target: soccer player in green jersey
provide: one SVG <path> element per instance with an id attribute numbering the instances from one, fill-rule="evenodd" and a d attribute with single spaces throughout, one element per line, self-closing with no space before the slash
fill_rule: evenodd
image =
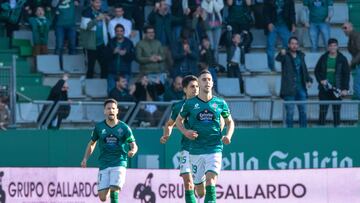
<path id="1" fill-rule="evenodd" d="M 189 157 L 189 148 L 191 140 L 183 136 L 181 141 L 180 162 L 180 175 L 183 179 L 185 190 L 185 203 L 196 203 L 196 199 L 194 193 L 194 188 L 193 181 L 191 175 L 191 167 Z M 175 124 L 176 119 L 182 107 L 186 100 L 183 100 L 173 104 L 172 109 L 171 115 L 164 127 L 163 135 L 160 139 L 161 144 L 165 144 L 169 138 L 173 128 Z M 197 76 L 189 75 L 182 79 L 182 84 L 185 95 L 185 99 L 188 99 L 198 95 L 199 89 Z M 185 122 L 185 127 L 188 127 L 186 120 Z"/>
<path id="2" fill-rule="evenodd" d="M 97 142 L 99 142 L 100 152 L 99 161 L 98 190 L 99 197 L 101 201 L 106 201 L 110 190 L 110 195 L 111 203 L 118 203 L 118 194 L 125 182 L 127 162 L 127 157 L 133 157 L 136 153 L 138 149 L 132 131 L 129 126 L 117 118 L 118 112 L 118 103 L 113 99 L 107 99 L 104 103 L 104 112 L 106 119 L 101 122 L 96 124 L 92 133 L 92 137 L 87 146 L 81 165 L 84 169 L 86 167 L 88 158 L 90 157 L 94 150 Z M 128 145 L 130 146 L 130 150 L 128 150 Z"/>
<path id="3" fill-rule="evenodd" d="M 176 124 L 180 131 L 188 138 L 192 140 L 190 144 L 190 162 L 192 166 L 192 172 L 196 191 L 199 197 L 204 196 L 204 191 L 206 194 L 204 203 L 216 203 L 216 182 L 221 169 L 222 155 L 223 144 L 230 144 L 234 129 L 234 123 L 231 117 L 227 103 L 221 98 L 216 97 L 212 95 L 213 81 L 210 72 L 204 69 L 199 76 L 199 95 L 190 99 L 186 100 L 176 120 Z M 226 136 L 222 136 L 221 131 L 221 126 L 220 117 L 223 117 L 227 128 Z M 187 130 L 184 125 L 185 119 L 190 127 Z M 205 191 L 203 182 L 205 182 L 206 186 Z"/>

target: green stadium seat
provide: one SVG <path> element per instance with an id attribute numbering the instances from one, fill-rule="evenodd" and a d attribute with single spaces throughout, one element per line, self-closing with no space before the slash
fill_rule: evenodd
<path id="1" fill-rule="evenodd" d="M 22 56 L 26 57 L 27 56 L 32 56 L 32 47 L 30 46 L 20 46 L 20 51 L 19 55 Z"/>
<path id="2" fill-rule="evenodd" d="M 12 41 L 12 46 L 15 47 L 28 46 L 28 47 L 30 46 L 31 48 L 31 44 L 30 40 L 26 39 L 17 39 L 13 38 Z"/>
<path id="3" fill-rule="evenodd" d="M 17 77 L 16 82 L 17 82 L 17 86 L 41 86 L 42 84 L 42 77 L 37 76 L 33 76 L 29 75 L 27 76 L 23 76 Z"/>
<path id="4" fill-rule="evenodd" d="M 33 100 L 46 100 L 48 96 L 51 89 L 51 87 L 45 86 L 28 86 L 20 85 L 22 86 L 17 86 L 17 92 Z M 20 97 L 19 96 L 19 101 L 24 101 L 26 100 Z"/>

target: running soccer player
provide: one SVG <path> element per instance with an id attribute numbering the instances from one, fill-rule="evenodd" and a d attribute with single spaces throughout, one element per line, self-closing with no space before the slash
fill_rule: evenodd
<path id="1" fill-rule="evenodd" d="M 215 97 L 212 93 L 213 82 L 210 71 L 204 70 L 199 74 L 199 95 L 193 98 L 186 100 L 176 120 L 176 124 L 180 131 L 188 138 L 192 140 L 190 144 L 190 162 L 192 166 L 192 172 L 196 191 L 199 197 L 205 196 L 205 203 L 216 203 L 216 182 L 221 169 L 223 144 L 230 144 L 234 129 L 234 123 L 231 117 L 227 103 L 221 98 Z M 220 117 L 223 117 L 227 128 L 226 136 L 222 136 L 221 131 L 221 126 Z M 184 125 L 186 119 L 191 129 L 186 129 Z M 204 189 L 204 181 L 206 185 Z"/>
<path id="2" fill-rule="evenodd" d="M 181 144 L 180 159 L 180 175 L 183 179 L 185 190 L 185 203 L 196 203 L 196 199 L 194 193 L 194 187 L 192 178 L 191 174 L 191 167 L 189 161 L 189 152 L 190 140 L 184 136 L 182 136 Z M 182 107 L 186 100 L 183 100 L 173 104 L 172 109 L 171 115 L 164 127 L 163 135 L 160 139 L 160 143 L 165 144 L 168 140 L 175 124 L 176 119 Z M 199 91 L 198 81 L 197 77 L 191 75 L 187 75 L 189 76 L 184 77 L 182 81 L 183 90 L 185 94 L 185 99 L 191 98 L 197 95 Z M 185 127 L 189 127 L 185 120 Z"/>
<path id="3" fill-rule="evenodd" d="M 93 152 L 96 146 L 96 143 L 99 142 L 100 151 L 99 162 L 100 166 L 98 176 L 98 193 L 101 201 L 106 201 L 110 190 L 110 195 L 111 203 L 118 203 L 118 194 L 125 182 L 127 162 L 127 157 L 133 157 L 136 153 L 138 149 L 132 131 L 127 124 L 117 119 L 118 111 L 118 105 L 116 100 L 112 99 L 107 99 L 104 103 L 104 113 L 107 119 L 95 125 L 92 136 L 87 146 L 81 165 L 84 169 L 87 165 L 87 161 Z M 130 150 L 127 150 L 127 145 L 130 145 Z"/>

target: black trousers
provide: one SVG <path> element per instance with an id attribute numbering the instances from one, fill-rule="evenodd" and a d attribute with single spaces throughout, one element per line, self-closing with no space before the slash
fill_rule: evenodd
<path id="1" fill-rule="evenodd" d="M 87 54 L 87 59 L 88 63 L 87 66 L 88 66 L 86 78 L 93 78 L 94 76 L 94 70 L 96 61 L 98 61 L 100 65 L 101 71 L 101 78 L 107 78 L 107 74 L 109 57 L 109 52 L 108 48 L 104 45 L 99 45 L 101 46 L 97 46 L 96 50 L 86 50 Z"/>
<path id="2" fill-rule="evenodd" d="M 227 76 L 230 78 L 238 78 L 239 80 L 240 90 L 243 95 L 244 92 L 244 83 L 241 72 L 240 73 L 240 69 L 239 64 L 231 63 L 230 62 L 227 66 Z"/>
<path id="3" fill-rule="evenodd" d="M 334 104 L 332 105 L 333 115 L 333 124 L 335 127 L 339 125 L 340 123 L 340 115 L 341 105 L 339 104 Z M 319 92 L 319 100 L 321 101 L 328 100 L 333 101 L 331 100 L 338 101 L 342 99 L 340 98 L 336 98 L 331 92 L 320 89 Z M 326 117 L 328 110 L 329 105 L 328 105 L 322 104 L 324 105 L 320 105 L 319 118 L 319 125 L 325 125 L 326 121 Z"/>

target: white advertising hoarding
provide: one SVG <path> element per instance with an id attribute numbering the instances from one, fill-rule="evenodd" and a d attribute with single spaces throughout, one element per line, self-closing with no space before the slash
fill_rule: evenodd
<path id="1" fill-rule="evenodd" d="M 360 169 L 356 168 L 348 169 L 322 169 L 288 170 L 234 171 L 221 171 L 217 187 L 217 203 L 224 203 L 242 202 L 257 203 L 360 203 Z M 91 168 L 86 169 L 76 168 L 0 168 L 0 203 L 51 203 L 86 203 L 99 202 L 97 195 L 97 169 Z M 178 170 L 156 170 L 128 169 L 125 186 L 119 196 L 120 202 L 127 203 L 183 203 L 185 194 Z"/>

